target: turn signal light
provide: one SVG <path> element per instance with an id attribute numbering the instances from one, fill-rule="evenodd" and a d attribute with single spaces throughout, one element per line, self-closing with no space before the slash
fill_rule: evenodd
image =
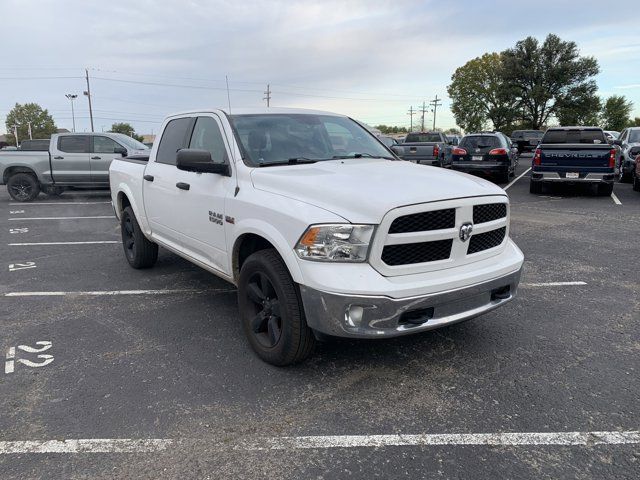
<path id="1" fill-rule="evenodd" d="M 489 151 L 489 155 L 507 155 L 507 150 L 503 148 L 497 148 Z"/>
<path id="2" fill-rule="evenodd" d="M 535 154 L 533 160 L 533 164 L 536 165 L 541 165 L 541 150 L 539 147 L 537 150 L 536 148 Z"/>
<path id="3" fill-rule="evenodd" d="M 453 147 L 452 154 L 455 155 L 467 155 L 467 151 L 465 149 L 457 147 L 455 147 L 454 149 Z"/>

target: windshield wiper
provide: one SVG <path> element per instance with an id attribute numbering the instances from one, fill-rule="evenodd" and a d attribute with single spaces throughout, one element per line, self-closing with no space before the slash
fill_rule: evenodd
<path id="1" fill-rule="evenodd" d="M 305 157 L 294 157 L 287 160 L 282 161 L 270 162 L 261 163 L 257 166 L 262 167 L 287 165 L 308 164 L 315 163 L 319 160 L 314 159 L 310 159 Z"/>
<path id="2" fill-rule="evenodd" d="M 378 158 L 391 160 L 395 160 L 395 158 L 386 156 L 378 156 L 367 153 L 355 153 L 351 155 L 336 155 L 331 158 L 336 159 L 343 159 L 364 158 Z"/>

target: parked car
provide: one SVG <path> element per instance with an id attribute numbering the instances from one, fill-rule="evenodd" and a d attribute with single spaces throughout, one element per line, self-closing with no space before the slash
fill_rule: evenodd
<path id="1" fill-rule="evenodd" d="M 474 133 L 465 135 L 457 146 L 452 149 L 452 169 L 469 173 L 486 175 L 496 178 L 498 182 L 505 183 L 514 175 L 518 162 L 518 154 L 517 149 L 506 135 L 499 132 L 490 133 Z"/>
<path id="2" fill-rule="evenodd" d="M 609 142 L 610 143 L 612 143 L 620 137 L 620 132 L 614 131 L 604 131 L 605 136 Z"/>
<path id="3" fill-rule="evenodd" d="M 441 132 L 412 132 L 406 135 L 405 140 L 397 151 L 398 156 L 404 160 L 419 164 L 446 167 L 450 166 L 450 155 L 447 155 L 447 150 L 451 150 L 447 136 Z"/>
<path id="4" fill-rule="evenodd" d="M 54 134 L 48 142 L 48 148 L 43 151 L 0 151 L 0 184 L 7 185 L 8 193 L 14 201 L 26 202 L 34 200 L 41 191 L 51 195 L 58 195 L 70 187 L 88 188 L 92 187 L 105 188 L 109 186 L 108 171 L 113 156 L 123 156 L 148 152 L 147 147 L 124 134 L 102 133 L 68 133 L 66 134 Z"/>
<path id="5" fill-rule="evenodd" d="M 604 195 L 610 195 L 613 191 L 614 181 L 616 174 L 616 149 L 608 143 L 602 129 L 595 127 L 560 127 L 548 129 L 544 135 L 541 143 L 536 150 L 532 163 L 532 171 L 530 179 L 530 193 L 541 193 L 545 183 L 589 183 L 597 185 L 598 193 Z"/>
<path id="6" fill-rule="evenodd" d="M 349 117 L 329 113 L 295 109 L 263 108 L 259 109 L 201 110 L 170 116 L 165 121 L 147 163 L 125 158 L 113 160 L 110 169 L 112 203 L 120 221 L 125 258 L 133 268 L 151 267 L 156 261 L 160 245 L 238 286 L 239 318 L 250 345 L 261 359 L 276 365 L 294 364 L 309 355 L 316 339 L 331 336 L 378 339 L 420 332 L 471 318 L 500 306 L 515 297 L 524 257 L 509 237 L 509 200 L 505 192 L 494 184 L 446 170 L 424 167 L 397 160 L 370 132 Z"/>
<path id="7" fill-rule="evenodd" d="M 394 138 L 389 136 L 380 135 L 382 136 L 378 136 L 378 139 L 386 146 L 390 148 L 391 147 L 395 145 L 398 145 L 398 141 Z"/>
<path id="8" fill-rule="evenodd" d="M 640 153 L 640 127 L 631 127 L 626 129 L 621 133 L 619 138 L 613 142 L 620 147 L 620 182 L 631 182 L 636 169 L 637 157 Z"/>
<path id="9" fill-rule="evenodd" d="M 520 154 L 526 151 L 534 151 L 543 136 L 544 132 L 537 130 L 516 130 L 511 133 L 510 141 L 517 146 L 518 152 Z"/>
<path id="10" fill-rule="evenodd" d="M 30 140 L 25 140 L 21 142 L 19 149 L 21 151 L 48 151 L 50 143 L 50 139 L 28 139 Z"/>

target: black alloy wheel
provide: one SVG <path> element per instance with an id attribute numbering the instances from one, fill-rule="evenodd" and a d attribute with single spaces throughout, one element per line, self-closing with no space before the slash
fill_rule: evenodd
<path id="1" fill-rule="evenodd" d="M 139 225 L 131 207 L 129 206 L 124 209 L 122 213 L 120 226 L 121 230 L 122 241 L 126 259 L 132 267 L 137 269 L 148 268 L 154 265 L 158 256 L 158 245 L 148 240 L 144 235 Z"/>
<path id="2" fill-rule="evenodd" d="M 261 272 L 257 272 L 250 277 L 247 287 L 247 292 L 249 299 L 253 304 L 253 310 L 256 312 L 251 321 L 251 329 L 256 339 L 263 347 L 272 348 L 276 346 L 282 335 L 282 321 L 280 303 L 277 294 L 273 285 L 265 273 Z"/>
<path id="3" fill-rule="evenodd" d="M 19 173 L 10 177 L 7 183 L 8 192 L 12 199 L 21 202 L 28 202 L 33 200 L 40 194 L 40 186 L 37 180 L 33 175 L 26 173 Z"/>
<path id="4" fill-rule="evenodd" d="M 126 256 L 129 261 L 132 262 L 136 255 L 136 245 L 134 235 L 134 229 L 132 219 L 128 214 L 123 219 L 122 230 L 123 244 Z"/>

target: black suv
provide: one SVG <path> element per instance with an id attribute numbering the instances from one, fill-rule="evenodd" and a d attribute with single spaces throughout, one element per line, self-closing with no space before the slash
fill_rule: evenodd
<path id="1" fill-rule="evenodd" d="M 500 132 L 493 132 L 489 133 L 474 133 L 466 135 L 462 138 L 458 146 L 452 149 L 452 169 L 469 173 L 481 174 L 494 177 L 501 183 L 505 183 L 515 174 L 515 170 L 518 163 L 518 153 L 508 137 Z"/>
<path id="2" fill-rule="evenodd" d="M 521 153 L 525 151 L 533 151 L 536 147 L 542 138 L 544 132 L 536 130 L 514 130 L 511 135 L 511 140 L 513 144 L 517 145 L 518 153 Z"/>

